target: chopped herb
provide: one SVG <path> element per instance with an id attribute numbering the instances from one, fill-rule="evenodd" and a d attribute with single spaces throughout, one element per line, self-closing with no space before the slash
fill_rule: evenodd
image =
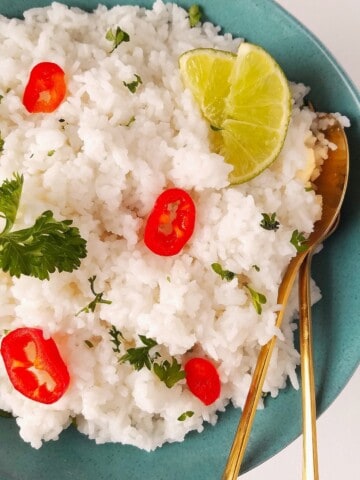
<path id="1" fill-rule="evenodd" d="M 56 270 L 70 272 L 79 267 L 82 259 L 86 257 L 86 242 L 80 235 L 78 228 L 69 226 L 73 224 L 71 220 L 58 221 L 53 217 L 53 212 L 45 211 L 36 219 L 34 225 L 28 228 L 10 232 L 15 222 L 20 201 L 24 179 L 22 175 L 14 174 L 14 179 L 4 181 L 0 187 L 0 217 L 6 220 L 4 229 L 0 234 L 0 267 L 4 272 L 8 272 L 13 276 L 19 277 L 23 274 L 41 279 L 49 279 L 49 274 Z"/>
<path id="2" fill-rule="evenodd" d="M 65 119 L 61 118 L 58 120 L 60 123 L 64 123 L 65 121 Z"/>
<path id="3" fill-rule="evenodd" d="M 233 272 L 228 270 L 223 270 L 222 266 L 218 263 L 212 263 L 211 266 L 214 272 L 218 274 L 224 280 L 230 281 L 237 275 Z"/>
<path id="4" fill-rule="evenodd" d="M 32 153 L 29 158 L 30 158 L 30 159 L 34 157 L 34 153 Z"/>
<path id="5" fill-rule="evenodd" d="M 123 84 L 129 89 L 131 93 L 135 93 L 139 85 L 142 84 L 142 80 L 140 76 L 136 74 L 135 75 L 136 79 L 133 81 L 128 83 L 124 81 Z"/>
<path id="6" fill-rule="evenodd" d="M 259 315 L 262 313 L 262 305 L 266 303 L 267 299 L 266 299 L 265 295 L 262 294 L 256 291 L 247 284 L 245 286 L 249 292 L 251 296 L 251 299 L 256 311 Z"/>
<path id="7" fill-rule="evenodd" d="M 181 364 L 173 356 L 171 365 L 168 359 L 159 364 L 160 363 L 153 362 L 153 368 L 154 372 L 158 377 L 162 381 L 163 381 L 168 388 L 172 387 L 179 381 L 185 378 L 186 374 L 184 370 L 181 369 Z"/>
<path id="8" fill-rule="evenodd" d="M 187 417 L 188 418 L 191 418 L 194 414 L 194 412 L 192 411 L 186 411 L 182 413 L 177 419 L 179 421 L 185 421 Z"/>
<path id="9" fill-rule="evenodd" d="M 12 88 L 8 87 L 5 92 L 6 93 L 8 93 L 12 90 L 10 89 Z"/>
<path id="10" fill-rule="evenodd" d="M 197 5 L 191 5 L 188 12 L 189 14 L 189 19 L 190 27 L 192 28 L 196 26 L 201 20 L 202 15 L 201 12 L 200 7 Z"/>
<path id="11" fill-rule="evenodd" d="M 132 116 L 126 124 L 123 124 L 123 126 L 128 127 L 130 127 L 133 122 L 135 122 L 136 119 L 135 116 Z"/>
<path id="12" fill-rule="evenodd" d="M 143 335 L 139 335 L 139 337 L 144 346 L 143 347 L 129 348 L 126 354 L 121 357 L 120 360 L 122 363 L 127 362 L 134 366 L 135 370 L 139 370 L 145 366 L 150 370 L 153 359 L 150 355 L 150 351 L 153 347 L 157 345 L 156 341 Z"/>
<path id="13" fill-rule="evenodd" d="M 106 40 L 107 40 L 113 43 L 113 47 L 111 51 L 109 52 L 111 53 L 123 42 L 129 42 L 130 38 L 128 33 L 124 31 L 118 26 L 115 32 L 111 29 L 108 30 L 105 36 Z"/>
<path id="14" fill-rule="evenodd" d="M 251 266 L 258 272 L 260 271 L 260 267 L 257 265 L 255 264 Z"/>
<path id="15" fill-rule="evenodd" d="M 156 341 L 143 335 L 139 335 L 139 338 L 144 346 L 128 348 L 125 354 L 120 357 L 120 363 L 129 362 L 136 370 L 140 370 L 145 367 L 156 375 L 169 388 L 173 387 L 176 383 L 184 378 L 186 374 L 184 370 L 182 370 L 181 365 L 176 358 L 172 357 L 171 364 L 167 359 L 159 363 L 155 361 L 162 355 L 157 351 L 149 352 L 158 345 Z M 118 331 L 114 325 L 109 331 L 109 333 L 115 346 L 113 349 L 115 352 L 120 353 L 120 346 L 124 338 L 120 331 Z"/>
<path id="16" fill-rule="evenodd" d="M 2 153 L 4 149 L 4 146 L 5 142 L 1 135 L 1 131 L 0 133 L 0 153 Z"/>
<path id="17" fill-rule="evenodd" d="M 3 100 L 4 96 L 0 94 L 0 104 L 2 100 Z"/>
<path id="18" fill-rule="evenodd" d="M 48 151 L 47 156 L 51 157 L 52 156 L 53 156 L 55 152 L 54 148 L 53 150 Z"/>
<path id="19" fill-rule="evenodd" d="M 169 276 L 166 277 L 167 282 L 171 283 L 171 277 Z"/>
<path id="20" fill-rule="evenodd" d="M 271 214 L 263 213 L 262 214 L 263 218 L 260 224 L 261 227 L 267 230 L 278 230 L 280 224 L 276 219 L 276 214 L 275 212 Z"/>
<path id="21" fill-rule="evenodd" d="M 124 338 L 121 332 L 113 325 L 109 331 L 110 336 L 112 337 L 111 342 L 114 344 L 113 351 L 117 353 L 120 353 L 120 348 L 121 342 Z"/>
<path id="22" fill-rule="evenodd" d="M 310 186 L 305 187 L 305 191 L 308 192 L 313 191 L 314 190 L 313 186 L 310 185 Z"/>
<path id="23" fill-rule="evenodd" d="M 104 292 L 98 293 L 95 291 L 94 287 L 94 283 L 96 279 L 96 275 L 92 276 L 88 280 L 90 284 L 90 289 L 94 296 L 94 299 L 87 305 L 79 311 L 76 314 L 76 316 L 83 312 L 87 313 L 92 312 L 94 312 L 97 305 L 98 304 L 111 304 L 112 302 L 113 301 L 103 299 Z"/>
<path id="24" fill-rule="evenodd" d="M 214 126 L 215 125 L 210 125 L 211 130 L 215 131 L 219 131 L 223 130 L 223 128 Z"/>
<path id="25" fill-rule="evenodd" d="M 298 252 L 302 252 L 307 250 L 308 247 L 306 243 L 306 239 L 304 236 L 303 232 L 299 232 L 297 229 L 292 232 L 291 240 L 290 238 L 290 243 L 295 247 Z"/>
<path id="26" fill-rule="evenodd" d="M 94 347 L 93 343 L 89 340 L 85 340 L 84 342 L 89 348 L 93 348 Z"/>
<path id="27" fill-rule="evenodd" d="M 11 413 L 4 410 L 0 409 L 0 417 L 7 418 L 11 418 L 14 416 Z"/>

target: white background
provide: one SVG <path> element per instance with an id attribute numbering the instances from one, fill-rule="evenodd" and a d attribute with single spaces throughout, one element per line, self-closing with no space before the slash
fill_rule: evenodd
<path id="1" fill-rule="evenodd" d="M 360 478 L 360 370 L 359 368 L 341 394 L 317 422 L 318 434 L 319 468 L 321 480 L 355 480 Z M 279 4 L 289 11 L 320 39 L 337 60 L 358 88 L 360 88 L 360 49 L 359 45 L 360 27 L 360 0 L 278 0 Z M 241 476 L 241 480 L 294 480 L 301 479 L 302 448 L 301 437 L 284 450 L 260 466 Z"/>

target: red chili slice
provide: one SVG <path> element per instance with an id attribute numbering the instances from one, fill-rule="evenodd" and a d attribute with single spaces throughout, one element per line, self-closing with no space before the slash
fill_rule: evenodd
<path id="1" fill-rule="evenodd" d="M 221 390 L 221 385 L 219 375 L 214 365 L 208 360 L 204 358 L 196 357 L 191 359 L 185 364 L 184 369 L 186 373 L 186 380 L 189 390 L 206 405 L 209 405 L 213 403 L 219 398 Z"/>
<path id="2" fill-rule="evenodd" d="M 61 67 L 54 63 L 50 62 L 43 62 L 36 65 L 32 70 L 27 84 L 24 91 L 23 98 L 23 103 L 26 109 L 31 113 L 51 113 L 58 107 L 65 97 L 66 89 L 65 74 Z"/>
<path id="3" fill-rule="evenodd" d="M 70 379 L 67 368 L 59 353 L 57 346 L 52 338 L 44 339 L 43 333 L 41 329 L 24 327 L 13 330 L 3 338 L 1 346 L 1 352 L 9 378 L 15 389 L 27 397 L 33 400 L 41 403 L 50 404 L 55 402 L 62 397 L 69 385 Z"/>
<path id="4" fill-rule="evenodd" d="M 171 256 L 180 252 L 191 236 L 194 230 L 195 220 L 195 206 L 193 201 L 189 194 L 183 190 L 178 188 L 171 188 L 163 192 L 157 199 L 147 221 L 144 234 L 144 241 L 147 247 L 153 252 L 159 255 L 166 256 Z"/>

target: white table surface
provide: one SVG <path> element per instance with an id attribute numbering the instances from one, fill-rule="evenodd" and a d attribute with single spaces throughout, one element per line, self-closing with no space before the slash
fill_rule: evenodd
<path id="1" fill-rule="evenodd" d="M 318 436 L 319 470 L 321 480 L 355 480 L 360 478 L 360 369 L 358 369 L 343 391 L 317 422 Z M 289 11 L 320 39 L 341 65 L 360 90 L 360 51 L 358 44 L 360 25 L 360 0 L 278 0 L 279 4 Z M 241 480 L 294 480 L 301 479 L 302 450 L 300 437 L 295 442 L 260 466 L 241 476 Z"/>

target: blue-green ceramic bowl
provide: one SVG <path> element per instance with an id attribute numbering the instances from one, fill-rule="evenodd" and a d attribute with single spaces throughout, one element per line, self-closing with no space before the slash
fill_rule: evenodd
<path id="1" fill-rule="evenodd" d="M 223 30 L 263 46 L 278 60 L 290 80 L 301 81 L 311 87 L 310 99 L 318 110 L 342 112 L 350 118 L 353 126 L 347 131 L 351 155 L 351 170 L 349 186 L 338 231 L 326 243 L 326 247 L 314 260 L 314 274 L 325 298 L 314 308 L 314 325 L 317 401 L 319 414 L 327 408 L 343 388 L 359 363 L 360 347 L 360 295 L 359 291 L 360 239 L 360 95 L 340 67 L 326 50 L 306 29 L 270 0 L 198 0 L 207 19 L 222 26 Z M 168 444 L 150 454 L 129 446 L 110 444 L 98 446 L 72 428 L 62 433 L 58 442 L 48 442 L 38 452 L 19 439 L 17 424 L 13 419 L 0 418 L 0 480 L 108 480 L 112 479 L 127 480 L 212 480 L 220 479 L 241 411 L 229 407 L 215 427 L 207 426 L 204 432 L 190 434 L 183 443 Z M 268 399 L 265 410 L 258 412 L 246 454 L 244 470 L 251 469 L 285 447 L 301 433 L 300 393 L 289 387 L 275 399 Z M 20 17 L 26 8 L 49 5 L 50 0 L 0 0 L 0 13 L 10 17 Z M 97 6 L 98 0 L 69 0 L 62 3 L 90 10 Z M 108 7 L 118 3 L 139 4 L 150 7 L 153 2 L 144 0 L 102 0 Z M 189 8 L 194 0 L 178 0 L 179 4 Z"/>

